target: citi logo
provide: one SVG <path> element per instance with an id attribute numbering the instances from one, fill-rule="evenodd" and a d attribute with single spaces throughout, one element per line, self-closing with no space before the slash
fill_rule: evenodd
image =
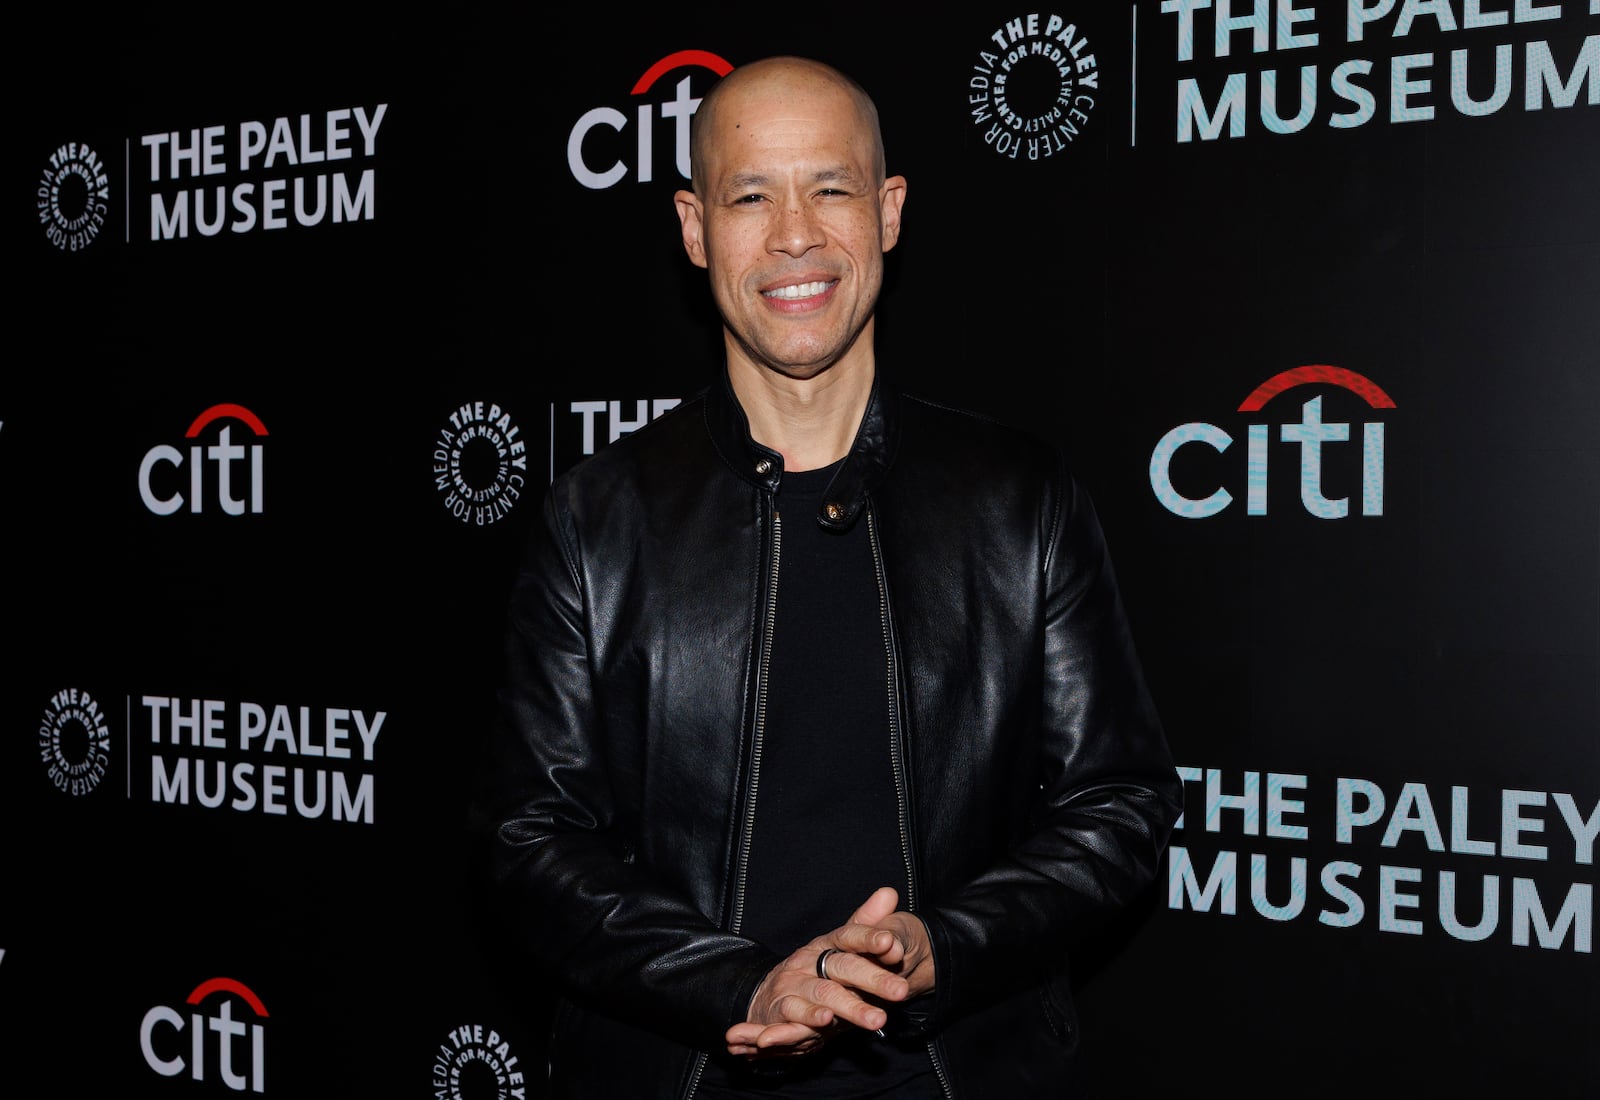
<path id="1" fill-rule="evenodd" d="M 195 441 L 184 451 L 166 444 L 156 445 L 145 454 L 139 468 L 139 492 L 146 509 L 159 516 L 172 515 L 186 506 L 194 515 L 218 506 L 227 515 L 262 514 L 264 498 L 263 444 L 234 442 L 233 434 L 236 423 L 258 440 L 267 436 L 267 429 L 256 414 L 238 404 L 217 404 L 203 411 L 188 427 L 184 437 Z M 200 437 L 215 423 L 221 424 L 213 444 L 199 443 Z"/>
<path id="2" fill-rule="evenodd" d="M 1299 422 L 1278 425 L 1278 442 L 1298 447 L 1300 502 L 1308 513 L 1323 520 L 1349 517 L 1352 505 L 1348 496 L 1329 497 L 1325 492 L 1324 471 L 1333 463 L 1352 469 L 1359 463 L 1360 514 L 1371 518 L 1384 514 L 1384 422 L 1370 421 L 1360 424 L 1358 456 L 1338 445 L 1351 443 L 1353 424 L 1324 421 L 1322 395 L 1303 402 Z M 1233 502 L 1233 493 L 1221 486 L 1202 497 L 1187 496 L 1173 485 L 1172 469 L 1175 457 L 1188 444 L 1201 443 L 1222 454 L 1235 442 L 1231 433 L 1213 423 L 1191 422 L 1172 429 L 1160 439 L 1150 457 L 1149 476 L 1157 501 L 1177 516 L 1194 519 L 1216 516 Z M 1378 385 L 1354 371 L 1317 363 L 1283 371 L 1260 384 L 1238 407 L 1238 412 L 1255 413 L 1280 394 L 1299 386 L 1314 384 L 1338 386 L 1356 395 L 1371 409 L 1394 409 L 1396 404 Z M 1267 515 L 1272 426 L 1266 423 L 1247 424 L 1243 474 L 1246 515 Z"/>
<path id="3" fill-rule="evenodd" d="M 149 1067 L 167 1078 L 179 1075 L 187 1069 L 195 1081 L 208 1081 L 208 1066 L 214 1061 L 216 1075 L 233 1091 L 264 1092 L 265 1028 L 261 1023 L 233 1019 L 235 1001 L 241 1001 L 259 1020 L 268 1018 L 266 1007 L 253 991 L 234 979 L 219 977 L 202 982 L 185 998 L 191 1009 L 187 1017 L 174 1008 L 157 1005 L 144 1015 L 140 1030 L 140 1048 Z M 206 1011 L 201 1004 L 215 994 L 221 997 Z M 187 1041 L 182 1033 L 188 1031 Z"/>
<path id="4" fill-rule="evenodd" d="M 570 132 L 567 143 L 567 160 L 573 176 L 586 187 L 597 190 L 608 189 L 627 177 L 631 167 L 636 182 L 651 182 L 654 177 L 654 141 L 657 116 L 672 123 L 675 165 L 681 178 L 690 179 L 690 121 L 701 100 L 690 95 L 692 74 L 683 75 L 674 86 L 672 99 L 664 102 L 640 101 L 635 107 L 633 165 L 620 157 L 621 145 L 612 135 L 596 135 L 591 141 L 591 133 L 600 127 L 623 135 L 631 121 L 623 111 L 611 106 L 596 107 L 582 114 Z M 734 67 L 718 55 L 702 50 L 683 50 L 668 55 L 651 65 L 633 85 L 630 95 L 643 97 L 667 74 L 685 68 L 708 70 L 719 79 Z"/>

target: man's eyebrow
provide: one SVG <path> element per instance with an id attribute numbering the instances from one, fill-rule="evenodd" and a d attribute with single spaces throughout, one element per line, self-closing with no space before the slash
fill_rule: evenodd
<path id="1" fill-rule="evenodd" d="M 761 173 L 748 172 L 738 172 L 729 177 L 726 190 L 738 192 L 763 189 L 771 184 L 771 177 Z"/>
<path id="2" fill-rule="evenodd" d="M 728 177 L 727 190 L 731 192 L 743 192 L 766 189 L 773 185 L 775 179 L 766 173 L 756 172 L 737 172 Z M 856 183 L 861 179 L 858 173 L 844 164 L 817 169 L 806 179 L 807 183 Z"/>
<path id="3" fill-rule="evenodd" d="M 846 166 L 841 165 L 818 170 L 811 178 L 811 182 L 856 183 L 860 178 L 857 172 Z"/>

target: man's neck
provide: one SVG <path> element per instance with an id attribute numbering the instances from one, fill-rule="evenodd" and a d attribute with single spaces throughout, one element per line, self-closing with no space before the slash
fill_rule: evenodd
<path id="1" fill-rule="evenodd" d="M 845 358 L 811 378 L 794 378 L 753 363 L 741 356 L 729 355 L 729 380 L 749 422 L 751 434 L 756 441 L 782 455 L 786 472 L 823 468 L 846 456 L 854 440 L 871 392 L 876 367 L 870 352 Z"/>

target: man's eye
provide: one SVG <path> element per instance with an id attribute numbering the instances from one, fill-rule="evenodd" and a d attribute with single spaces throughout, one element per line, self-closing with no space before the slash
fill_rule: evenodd
<path id="1" fill-rule="evenodd" d="M 734 204 L 742 204 L 753 205 L 761 202 L 763 197 L 758 194 L 742 195 L 734 200 Z"/>

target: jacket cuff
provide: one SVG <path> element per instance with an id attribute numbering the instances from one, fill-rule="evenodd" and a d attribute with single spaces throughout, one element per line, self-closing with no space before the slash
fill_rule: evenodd
<path id="1" fill-rule="evenodd" d="M 757 989 L 769 972 L 783 960 L 775 957 L 748 965 L 738 979 L 731 984 L 731 993 L 729 1001 L 725 1008 L 725 1019 L 724 1032 L 734 1025 L 748 1020 L 750 1003 Z M 717 1038 L 720 1045 L 722 1038 L 720 1034 Z"/>
<path id="2" fill-rule="evenodd" d="M 950 1017 L 956 977 L 951 968 L 953 954 L 948 930 L 944 922 L 936 912 L 926 911 L 915 914 L 922 920 L 928 936 L 934 964 L 935 985 L 933 990 L 890 1009 L 890 1022 L 885 1032 L 893 1038 L 923 1038 L 940 1029 Z"/>

